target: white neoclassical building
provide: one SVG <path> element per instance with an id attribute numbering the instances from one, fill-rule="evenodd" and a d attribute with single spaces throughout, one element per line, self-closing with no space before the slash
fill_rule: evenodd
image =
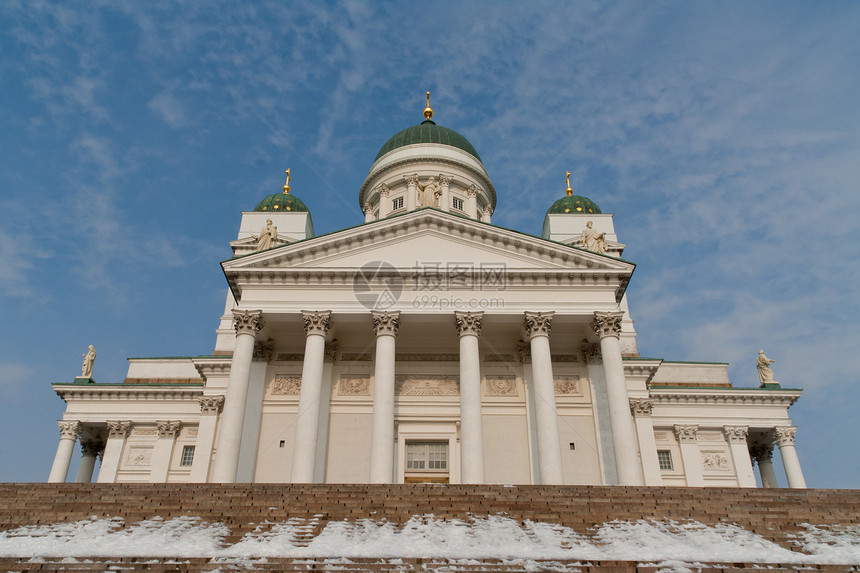
<path id="1" fill-rule="evenodd" d="M 75 481 L 124 482 L 239 482 L 595 484 L 756 487 L 755 464 L 765 487 L 778 487 L 771 460 L 777 445 L 789 487 L 806 487 L 794 447 L 795 431 L 787 411 L 801 394 L 765 379 L 760 388 L 734 388 L 723 363 L 680 363 L 640 356 L 625 293 L 635 265 L 625 260 L 612 216 L 570 189 L 548 209 L 541 237 L 493 225 L 496 190 L 476 150 L 462 135 L 434 123 L 428 101 L 424 122 L 395 134 L 381 149 L 357 195 L 366 218 L 350 228 L 315 237 L 309 211 L 287 186 L 242 215 L 231 258 L 221 263 L 230 288 L 211 356 L 131 359 L 126 379 L 116 383 L 95 383 L 87 371 L 73 382 L 52 385 L 67 406 L 60 424 L 60 440 L 49 481 L 66 481 L 77 441 L 84 453 Z"/>

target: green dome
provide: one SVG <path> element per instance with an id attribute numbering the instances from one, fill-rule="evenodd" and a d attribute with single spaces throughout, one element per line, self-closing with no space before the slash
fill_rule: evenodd
<path id="1" fill-rule="evenodd" d="M 443 144 L 460 149 L 468 153 L 480 161 L 480 157 L 475 149 L 467 139 L 455 131 L 437 124 L 429 119 L 418 125 L 406 128 L 393 136 L 382 146 L 374 161 L 391 151 L 398 148 L 414 144 L 431 143 Z"/>
<path id="2" fill-rule="evenodd" d="M 302 201 L 297 196 L 282 192 L 267 196 L 255 207 L 254 211 L 261 212 L 310 212 Z"/>
<path id="3" fill-rule="evenodd" d="M 595 203 L 588 198 L 576 195 L 566 196 L 556 201 L 548 210 L 546 214 L 600 214 L 601 210 Z"/>

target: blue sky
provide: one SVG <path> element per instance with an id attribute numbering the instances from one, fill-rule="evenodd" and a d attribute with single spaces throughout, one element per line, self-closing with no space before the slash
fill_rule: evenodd
<path id="1" fill-rule="evenodd" d="M 292 167 L 292 190 L 311 208 L 317 234 L 362 222 L 356 193 L 378 150 L 391 134 L 420 121 L 424 91 L 431 90 L 436 121 L 465 135 L 480 153 L 499 195 L 493 223 L 539 235 L 545 209 L 564 192 L 564 170 L 573 170 L 575 189 L 612 214 L 626 257 L 638 265 L 628 292 L 641 354 L 672 360 L 728 361 L 735 386 L 756 385 L 755 355 L 764 348 L 782 385 L 806 389 L 790 413 L 799 427 L 797 448 L 811 487 L 860 487 L 860 348 L 857 221 L 860 214 L 860 5 L 848 2 L 415 3 L 225 2 L 49 2 L 8 0 L 0 8 L 0 311 L 3 327 L 0 370 L 0 481 L 45 481 L 58 442 L 57 420 L 65 407 L 49 383 L 72 381 L 89 343 L 98 349 L 94 378 L 103 383 L 123 380 L 127 357 L 210 354 L 226 288 L 218 262 L 228 257 L 241 212 L 282 187 L 284 169 Z"/>

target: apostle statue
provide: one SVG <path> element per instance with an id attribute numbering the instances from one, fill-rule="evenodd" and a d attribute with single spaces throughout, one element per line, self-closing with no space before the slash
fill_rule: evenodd
<path id="1" fill-rule="evenodd" d="M 599 253 L 606 253 L 606 244 L 605 233 L 599 233 L 593 229 L 593 221 L 588 221 L 585 228 L 582 232 L 580 240 L 580 245 L 591 251 Z"/>
<path id="2" fill-rule="evenodd" d="M 81 377 L 86 378 L 91 378 L 92 376 L 94 361 L 96 357 L 96 352 L 93 345 L 89 345 L 87 353 L 82 355 L 84 359 L 83 361 Z"/>
<path id="3" fill-rule="evenodd" d="M 441 194 L 441 191 L 434 177 L 431 176 L 423 187 L 421 187 L 420 204 L 423 207 L 437 207 L 437 196 Z"/>
<path id="4" fill-rule="evenodd" d="M 268 249 L 275 246 L 278 235 L 277 231 L 277 227 L 274 226 L 271 219 L 267 219 L 266 224 L 261 231 L 259 236 L 253 236 L 251 237 L 257 241 L 256 248 L 257 251 Z"/>
<path id="5" fill-rule="evenodd" d="M 763 350 L 760 350 L 756 360 L 756 364 L 762 388 L 767 384 L 771 384 L 775 383 L 773 376 L 773 372 L 769 365 L 776 361 L 768 358 L 765 354 Z"/>

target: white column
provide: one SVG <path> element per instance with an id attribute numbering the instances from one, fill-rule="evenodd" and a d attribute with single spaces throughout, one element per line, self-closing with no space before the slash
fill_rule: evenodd
<path id="1" fill-rule="evenodd" d="M 532 375 L 534 383 L 536 425 L 538 441 L 538 449 L 541 485 L 554 485 L 563 483 L 563 476 L 556 404 L 555 399 L 555 388 L 549 340 L 553 312 L 526 312 L 524 323 L 525 337 L 529 340 L 532 365 Z"/>
<path id="2" fill-rule="evenodd" d="M 623 312 L 594 312 L 594 318 L 591 324 L 593 330 L 599 337 L 608 402 L 617 474 L 619 485 L 644 485 L 642 471 L 637 452 L 636 438 L 627 390 L 619 341 Z"/>
<path id="3" fill-rule="evenodd" d="M 365 203 L 363 209 L 365 217 L 365 223 L 372 222 L 373 220 L 373 206 L 369 203 Z"/>
<path id="4" fill-rule="evenodd" d="M 166 483 L 170 464 L 176 437 L 182 424 L 178 421 L 156 421 L 158 438 L 153 449 L 151 460 L 150 482 L 155 483 Z"/>
<path id="5" fill-rule="evenodd" d="M 656 442 L 654 435 L 652 417 L 653 401 L 645 399 L 630 399 L 630 407 L 635 425 L 645 485 L 652 486 L 662 485 L 662 478 L 659 467 Z"/>
<path id="6" fill-rule="evenodd" d="M 79 421 L 65 420 L 59 420 L 58 424 L 60 431 L 60 439 L 48 480 L 49 483 L 56 483 L 65 482 L 68 473 L 71 460 L 73 454 L 74 446 L 81 431 L 81 426 Z"/>
<path id="7" fill-rule="evenodd" d="M 407 177 L 407 190 L 405 203 L 406 211 L 413 211 L 419 203 L 418 200 L 418 184 L 419 182 L 417 174 Z"/>
<path id="8" fill-rule="evenodd" d="M 395 389 L 395 338 L 399 329 L 400 312 L 372 312 L 373 326 L 377 337 L 374 378 L 373 410 L 370 463 L 370 483 L 392 483 L 394 478 L 394 411 Z"/>
<path id="9" fill-rule="evenodd" d="M 219 432 L 217 450 L 211 477 L 213 483 L 234 483 L 236 479 L 250 376 L 256 334 L 266 325 L 262 318 L 262 311 L 244 311 L 233 309 L 234 323 L 236 338 Z"/>
<path id="10" fill-rule="evenodd" d="M 199 398 L 201 413 L 198 427 L 198 431 L 191 471 L 190 482 L 195 483 L 205 483 L 208 478 L 209 470 L 212 460 L 212 454 L 218 418 L 223 406 L 225 398 L 223 395 L 212 395 Z"/>
<path id="11" fill-rule="evenodd" d="M 738 481 L 738 487 L 755 488 L 756 484 L 754 472 L 751 461 L 747 439 L 748 433 L 748 427 L 744 426 L 724 426 L 723 431 L 729 444 L 732 457 Z"/>
<path id="12" fill-rule="evenodd" d="M 795 447 L 796 427 L 790 427 L 786 426 L 774 428 L 774 434 L 776 439 L 776 443 L 779 447 L 788 483 L 788 488 L 796 488 L 805 489 L 806 485 Z"/>
<path id="13" fill-rule="evenodd" d="M 440 173 L 439 178 L 440 189 L 441 193 L 439 199 L 439 203 L 438 207 L 442 210 L 447 212 L 450 211 L 450 186 L 452 178 Z"/>
<path id="14" fill-rule="evenodd" d="M 93 477 L 96 460 L 99 455 L 103 452 L 105 444 L 99 440 L 81 440 L 81 444 L 82 456 L 75 482 L 78 483 L 90 483 Z"/>
<path id="15" fill-rule="evenodd" d="M 483 209 L 481 217 L 481 221 L 488 223 L 491 223 L 492 209 L 490 205 L 486 205 Z"/>
<path id="16" fill-rule="evenodd" d="M 296 426 L 290 482 L 295 483 L 310 483 L 314 481 L 320 411 L 321 389 L 322 388 L 326 338 L 332 326 L 331 311 L 318 312 L 302 311 L 306 340 Z"/>
<path id="17" fill-rule="evenodd" d="M 122 453 L 126 439 L 130 432 L 132 424 L 130 421 L 107 421 L 108 440 L 107 439 L 97 480 L 98 483 L 111 483 L 115 482 L 120 463 Z"/>
<path id="18" fill-rule="evenodd" d="M 460 392 L 461 450 L 461 483 L 470 484 L 484 484 L 484 466 L 481 383 L 479 344 L 478 338 L 481 332 L 483 312 L 455 312 L 455 322 L 459 335 Z"/>
<path id="19" fill-rule="evenodd" d="M 384 184 L 380 184 L 377 188 L 379 197 L 379 219 L 386 218 L 391 211 L 391 204 L 389 198 L 389 190 L 388 186 Z"/>
<path id="20" fill-rule="evenodd" d="M 478 189 L 476 185 L 472 184 L 466 191 L 466 195 L 467 197 L 465 205 L 465 211 L 469 217 L 478 220 L 477 201 L 477 197 L 476 199 Z"/>
<path id="21" fill-rule="evenodd" d="M 758 464 L 760 476 L 763 488 L 777 488 L 778 484 L 772 461 L 773 443 L 758 443 L 752 447 L 750 453 L 753 458 Z"/>
<path id="22" fill-rule="evenodd" d="M 681 454 L 686 480 L 686 485 L 690 487 L 700 487 L 704 486 L 704 480 L 701 457 L 698 446 L 698 425 L 675 425 L 674 430 L 680 445 Z"/>

